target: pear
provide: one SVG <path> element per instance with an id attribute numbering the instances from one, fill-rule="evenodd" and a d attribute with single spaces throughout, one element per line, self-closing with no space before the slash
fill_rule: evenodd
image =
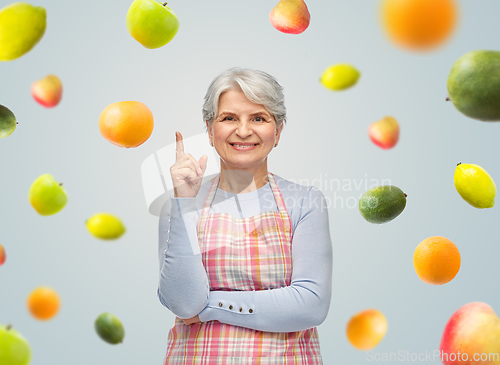
<path id="1" fill-rule="evenodd" d="M 17 2 L 0 9 L 0 61 L 10 61 L 19 58 L 31 50 L 41 39 L 45 33 L 46 25 L 46 12 L 45 8 L 38 6 L 36 7 L 23 2 Z"/>
<path id="2" fill-rule="evenodd" d="M 43 174 L 36 179 L 31 185 L 28 196 L 30 203 L 39 214 L 44 216 L 56 214 L 58 212 L 63 209 L 67 202 L 67 194 L 61 182 L 60 184 L 56 182 L 51 174 Z"/>
<path id="3" fill-rule="evenodd" d="M 289 34 L 299 34 L 305 31 L 309 25 L 310 21 L 310 15 L 307 6 L 303 0 L 280 0 L 278 4 L 271 10 L 269 17 L 271 24 L 279 31 Z"/>
<path id="4" fill-rule="evenodd" d="M 15 129 L 17 124 L 15 115 L 6 107 L 2 105 L 0 105 L 0 138 L 3 138 L 7 137 L 13 133 Z"/>

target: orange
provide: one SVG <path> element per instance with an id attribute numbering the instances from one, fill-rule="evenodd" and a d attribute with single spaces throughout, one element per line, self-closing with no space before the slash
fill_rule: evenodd
<path id="1" fill-rule="evenodd" d="M 458 15 L 458 6 L 456 0 L 382 0 L 381 7 L 381 18 L 384 29 L 391 40 L 396 44 L 404 48 L 416 51 L 427 50 L 437 47 L 446 41 L 451 35 L 456 27 Z"/>
<path id="2" fill-rule="evenodd" d="M 447 283 L 453 279 L 459 271 L 461 264 L 461 258 L 459 250 L 452 241 L 445 237 L 439 236 L 432 236 L 422 241 L 415 249 L 413 257 L 413 262 L 415 270 L 420 279 L 426 283 L 434 285 L 441 285 Z"/>
<path id="3" fill-rule="evenodd" d="M 346 328 L 346 334 L 351 345 L 360 350 L 366 351 L 372 349 L 380 342 L 387 332 L 387 321 L 384 315 L 379 311 L 375 309 L 368 309 L 355 314 L 349 321 Z"/>
<path id="4" fill-rule="evenodd" d="M 48 287 L 38 287 L 29 294 L 27 301 L 27 306 L 29 310 L 33 317 L 40 320 L 46 320 L 50 319 L 56 315 L 60 307 L 60 299 L 56 291 Z"/>
<path id="5" fill-rule="evenodd" d="M 103 137 L 114 145 L 127 148 L 136 147 L 144 143 L 151 136 L 154 125 L 154 120 L 153 115 L 149 108 L 141 102 L 135 101 L 124 101 L 114 103 L 107 106 L 102 112 L 99 119 L 99 128 Z"/>

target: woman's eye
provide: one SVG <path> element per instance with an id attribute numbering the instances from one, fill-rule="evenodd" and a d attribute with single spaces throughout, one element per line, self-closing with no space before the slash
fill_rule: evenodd
<path id="1" fill-rule="evenodd" d="M 235 119 L 232 117 L 225 117 L 224 120 L 228 120 L 231 121 Z"/>
<path id="2" fill-rule="evenodd" d="M 266 121 L 261 117 L 257 117 L 254 119 L 258 122 Z"/>

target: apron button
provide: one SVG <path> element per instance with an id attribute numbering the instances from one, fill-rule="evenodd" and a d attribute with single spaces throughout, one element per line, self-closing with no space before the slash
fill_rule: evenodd
<path id="1" fill-rule="evenodd" d="M 223 305 L 223 303 L 221 301 L 219 304 L 219 307 L 222 307 Z"/>
<path id="2" fill-rule="evenodd" d="M 249 309 L 249 313 L 253 313 L 253 310 L 251 309 Z"/>
<path id="3" fill-rule="evenodd" d="M 242 312 L 242 308 L 240 306 L 239 311 L 240 312 Z"/>
<path id="4" fill-rule="evenodd" d="M 233 308 L 232 304 L 231 306 L 230 304 L 229 309 L 232 310 Z"/>

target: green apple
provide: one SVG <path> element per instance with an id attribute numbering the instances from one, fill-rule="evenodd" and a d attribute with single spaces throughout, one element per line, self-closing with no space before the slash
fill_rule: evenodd
<path id="1" fill-rule="evenodd" d="M 11 325 L 6 326 L 4 325 L 0 325 L 0 364 L 5 365 L 29 365 L 31 358 L 31 349 L 29 344 L 25 338 L 20 333 L 13 329 Z"/>
<path id="2" fill-rule="evenodd" d="M 67 194 L 61 182 L 60 184 L 56 182 L 51 174 L 43 174 L 36 179 L 31 185 L 28 196 L 30 203 L 37 212 L 41 215 L 52 215 L 63 209 L 67 202 Z"/>
<path id="3" fill-rule="evenodd" d="M 152 49 L 158 48 L 164 46 L 172 40 L 178 32 L 180 24 L 177 15 L 164 3 L 154 0 L 134 0 L 127 13 L 126 22 L 127 29 L 131 36 L 144 46 L 145 48 Z"/>
<path id="4" fill-rule="evenodd" d="M 7 137 L 14 132 L 15 129 L 17 124 L 15 114 L 14 116 L 13 112 L 6 107 L 2 105 L 0 105 L 0 138 L 3 138 Z"/>

